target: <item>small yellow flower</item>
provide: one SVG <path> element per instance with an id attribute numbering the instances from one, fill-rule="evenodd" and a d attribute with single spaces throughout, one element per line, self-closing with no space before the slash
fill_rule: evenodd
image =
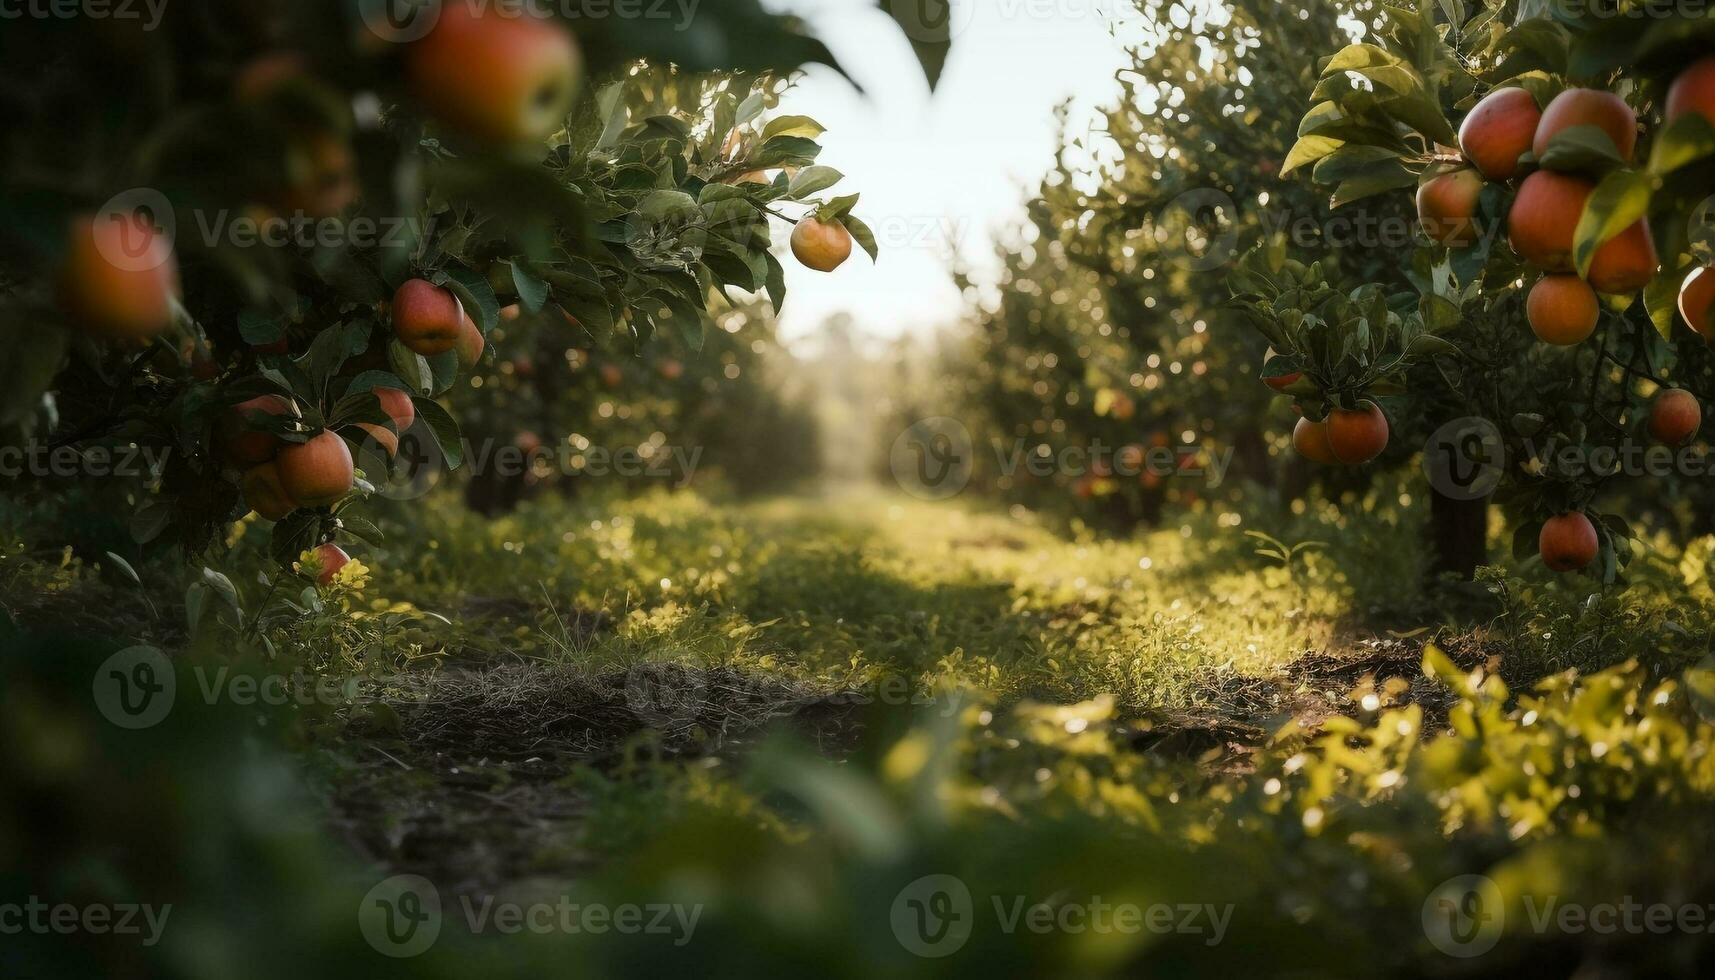
<path id="1" fill-rule="evenodd" d="M 330 585 L 357 594 L 361 593 L 368 584 L 369 570 L 360 560 L 353 559 L 336 574 Z"/>

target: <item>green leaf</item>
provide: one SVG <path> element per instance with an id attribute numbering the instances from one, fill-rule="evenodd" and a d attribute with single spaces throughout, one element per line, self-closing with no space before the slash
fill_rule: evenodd
<path id="1" fill-rule="evenodd" d="M 1682 277 L 1664 272 L 1656 276 L 1645 288 L 1644 301 L 1653 325 L 1663 339 L 1671 342 L 1674 322 L 1679 306 Z"/>
<path id="2" fill-rule="evenodd" d="M 112 566 L 132 582 L 140 587 L 143 583 L 140 577 L 132 565 L 122 557 L 111 551 L 107 551 L 104 556 Z"/>
<path id="3" fill-rule="evenodd" d="M 1417 335 L 1413 338 L 1407 348 L 1406 353 L 1409 357 L 1416 358 L 1431 357 L 1445 355 L 1457 355 L 1461 352 L 1456 345 L 1440 337 L 1427 333 Z"/>
<path id="4" fill-rule="evenodd" d="M 1400 162 L 1395 160 L 1375 164 L 1364 174 L 1342 181 L 1336 189 L 1332 201 L 1332 207 L 1337 208 L 1371 196 L 1413 186 L 1417 183 L 1417 176 Z"/>
<path id="5" fill-rule="evenodd" d="M 1382 110 L 1390 116 L 1433 141 L 1445 145 L 1457 144 L 1457 134 L 1438 104 L 1432 103 L 1425 92 L 1415 92 L 1386 100 L 1381 105 Z"/>
<path id="6" fill-rule="evenodd" d="M 1715 717 L 1715 657 L 1705 656 L 1697 665 L 1686 670 L 1681 679 L 1689 702 L 1695 709 L 1700 717 L 1705 718 Z M 1676 632 L 1685 636 L 1686 630 L 1669 620 L 1668 626 L 1676 628 Z"/>
<path id="7" fill-rule="evenodd" d="M 1301 119 L 1297 134 L 1300 138 L 1317 135 L 1343 135 L 1336 131 L 1348 128 L 1351 121 L 1350 116 L 1336 103 L 1330 100 L 1318 103 L 1312 106 Z"/>
<path id="8" fill-rule="evenodd" d="M 771 253 L 764 253 L 768 271 L 766 282 L 766 290 L 773 308 L 777 314 L 784 304 L 786 296 L 786 286 L 784 268 L 777 258 Z"/>
<path id="9" fill-rule="evenodd" d="M 156 539 L 166 529 L 173 515 L 173 508 L 170 502 L 157 499 L 144 504 L 131 517 L 129 528 L 133 540 L 140 544 L 146 544 Z"/>
<path id="10" fill-rule="evenodd" d="M 1319 161 L 1347 144 L 1344 140 L 1321 136 L 1306 136 L 1298 139 L 1290 150 L 1280 171 L 1282 178 L 1301 166 Z"/>
<path id="11" fill-rule="evenodd" d="M 650 297 L 665 304 L 671 314 L 670 318 L 684 343 L 693 351 L 702 351 L 706 341 L 706 313 L 688 298 L 669 290 L 659 290 L 650 294 Z"/>
<path id="12" fill-rule="evenodd" d="M 901 2 L 890 0 L 883 5 L 905 34 L 932 90 L 936 87 L 951 49 L 954 24 L 952 20 L 960 14 L 960 7 L 945 0 L 931 0 L 927 2 Z"/>
<path id="13" fill-rule="evenodd" d="M 825 133 L 826 129 L 811 117 L 800 115 L 783 115 L 770 120 L 763 129 L 763 141 L 765 142 L 777 136 L 793 136 L 813 140 Z"/>
<path id="14" fill-rule="evenodd" d="M 762 281 L 757 275 L 756 268 L 748 261 L 748 257 L 741 257 L 734 249 L 726 247 L 714 247 L 712 242 L 711 247 L 705 250 L 702 260 L 720 284 L 738 287 L 747 291 L 754 291 L 761 287 Z"/>
<path id="15" fill-rule="evenodd" d="M 804 168 L 790 182 L 788 193 L 792 198 L 800 200 L 830 188 L 841 181 L 844 175 L 839 171 L 831 167 L 818 165 Z"/>
<path id="16" fill-rule="evenodd" d="M 450 470 L 457 470 L 463 464 L 463 445 L 461 431 L 455 419 L 438 402 L 421 398 L 412 398 L 419 419 L 423 421 L 436 440 Z"/>
<path id="17" fill-rule="evenodd" d="M 370 388 L 345 395 L 334 407 L 327 422 L 327 427 L 337 429 L 352 425 L 363 424 L 385 425 L 390 422 L 390 418 L 382 408 L 379 398 Z"/>
<path id="18" fill-rule="evenodd" d="M 1678 119 L 1659 134 L 1653 146 L 1648 167 L 1650 174 L 1664 175 L 1715 154 L 1715 128 L 1701 113 L 1689 112 Z"/>
<path id="19" fill-rule="evenodd" d="M 841 217 L 841 222 L 851 234 L 856 242 L 870 257 L 872 261 L 879 261 L 879 252 L 877 243 L 873 232 L 867 224 L 853 214 L 846 214 Z"/>
<path id="20" fill-rule="evenodd" d="M 1426 294 L 1419 305 L 1424 327 L 1429 332 L 1438 334 L 1453 329 L 1462 321 L 1462 310 L 1458 305 L 1446 297 L 1434 294 Z"/>
<path id="21" fill-rule="evenodd" d="M 607 149 L 617 145 L 627 127 L 629 115 L 627 106 L 624 99 L 624 82 L 614 82 L 604 87 L 597 96 L 597 104 L 598 112 L 604 121 L 604 127 L 596 145 L 596 149 Z"/>
<path id="22" fill-rule="evenodd" d="M 1538 70 L 1560 75 L 1567 73 L 1568 35 L 1566 29 L 1549 18 L 1551 11 L 1545 10 L 1538 16 L 1531 16 L 1521 10 L 1513 28 L 1508 30 L 1497 46 L 1497 51 L 1507 52 L 1495 69 L 1495 73 L 1502 76 L 1516 75 Z"/>
<path id="23" fill-rule="evenodd" d="M 704 160 L 718 157 L 721 149 L 734 128 L 738 101 L 736 95 L 729 91 L 718 96 L 713 103 L 710 122 L 704 145 L 706 152 L 703 156 Z"/>
<path id="24" fill-rule="evenodd" d="M 1392 148 L 1380 146 L 1346 144 L 1316 162 L 1312 177 L 1317 183 L 1334 184 L 1364 174 L 1383 161 L 1399 162 L 1401 154 Z"/>
<path id="25" fill-rule="evenodd" d="M 486 338 L 498 323 L 499 304 L 492 286 L 485 277 L 461 265 L 454 265 L 443 269 L 439 284 L 445 286 L 457 294 L 465 309 L 466 314 L 471 316 Z"/>
<path id="26" fill-rule="evenodd" d="M 372 545 L 382 545 L 385 541 L 385 536 L 378 526 L 366 519 L 348 514 L 342 514 L 340 520 L 344 531 L 353 537 Z"/>
<path id="27" fill-rule="evenodd" d="M 549 286 L 545 281 L 535 276 L 516 261 L 511 264 L 512 279 L 522 307 L 530 313 L 539 313 L 547 301 L 549 294 Z"/>
<path id="28" fill-rule="evenodd" d="M 676 116 L 665 114 L 658 114 L 647 117 L 642 124 L 644 130 L 636 137 L 643 140 L 654 139 L 665 139 L 678 142 L 687 142 L 691 134 L 691 126 L 689 122 Z"/>
<path id="29" fill-rule="evenodd" d="M 453 349 L 425 359 L 429 367 L 432 380 L 430 396 L 437 397 L 449 390 L 458 379 L 460 368 L 457 352 Z"/>
<path id="30" fill-rule="evenodd" d="M 1375 45 L 1360 43 L 1350 45 L 1333 56 L 1323 70 L 1324 76 L 1337 72 L 1354 71 L 1384 87 L 1403 94 L 1424 89 L 1421 78 L 1403 59 Z"/>
<path id="31" fill-rule="evenodd" d="M 744 126 L 758 118 L 766 107 L 765 94 L 759 91 L 753 93 L 740 103 L 735 118 L 735 126 Z"/>
<path id="32" fill-rule="evenodd" d="M 298 510 L 274 525 L 270 541 L 270 555 L 280 566 L 289 567 L 304 552 L 315 546 L 320 527 L 320 515 L 312 511 Z"/>
<path id="33" fill-rule="evenodd" d="M 410 387 L 400 380 L 397 375 L 389 371 L 369 370 L 360 373 L 350 380 L 342 397 L 371 391 L 376 388 L 387 388 L 410 393 Z"/>
<path id="34" fill-rule="evenodd" d="M 1427 644 L 1424 649 L 1422 665 L 1425 674 L 1439 681 L 1455 692 L 1464 690 L 1467 679 L 1465 673 L 1456 666 L 1436 644 Z"/>
<path id="35" fill-rule="evenodd" d="M 587 291 L 569 292 L 556 290 L 555 299 L 565 312 L 577 320 L 582 327 L 593 336 L 600 337 L 612 332 L 615 326 L 614 314 L 605 296 L 595 295 Z"/>
<path id="36" fill-rule="evenodd" d="M 1601 246 L 1629 228 L 1647 213 L 1652 195 L 1652 180 L 1647 175 L 1622 170 L 1611 173 L 1597 187 L 1588 199 L 1575 231 L 1574 248 L 1575 265 L 1580 276 L 1587 276 L 1595 253 Z"/>
<path id="37" fill-rule="evenodd" d="M 855 194 L 836 198 L 816 209 L 815 213 L 820 220 L 827 222 L 838 220 L 848 215 L 859 202 L 860 196 Z"/>
<path id="38" fill-rule="evenodd" d="M 1615 143 L 1604 130 L 1594 125 L 1577 125 L 1562 131 L 1554 136 L 1539 162 L 1542 167 L 1560 172 L 1590 174 L 1602 174 L 1626 165 Z"/>
<path id="39" fill-rule="evenodd" d="M 761 169 L 785 166 L 807 166 L 812 164 L 821 151 L 821 147 L 815 141 L 793 136 L 777 136 L 765 142 L 754 159 L 757 168 Z"/>
<path id="40" fill-rule="evenodd" d="M 242 609 L 237 590 L 227 575 L 205 566 L 202 570 L 202 582 L 206 584 L 213 594 L 222 600 L 229 609 L 236 613 L 241 613 Z"/>
<path id="41" fill-rule="evenodd" d="M 241 338 L 248 344 L 255 346 L 265 346 L 276 342 L 286 337 L 285 317 L 250 309 L 239 311 L 237 322 Z"/>
<path id="42" fill-rule="evenodd" d="M 423 356 L 411 351 L 395 339 L 389 345 L 389 359 L 394 375 L 403 382 L 407 390 L 415 394 L 428 394 L 433 388 L 433 376 L 427 361 Z"/>
<path id="43" fill-rule="evenodd" d="M 367 350 L 368 340 L 373 325 L 366 320 L 340 325 L 323 330 L 315 338 L 306 354 L 299 362 L 306 376 L 314 387 L 317 397 L 313 402 L 319 402 L 319 396 L 326 390 L 327 384 L 339 371 L 348 359 Z"/>
<path id="44" fill-rule="evenodd" d="M 747 201 L 745 189 L 734 185 L 717 183 L 713 183 L 704 186 L 696 199 L 697 203 L 706 207 L 711 204 L 723 201 Z"/>

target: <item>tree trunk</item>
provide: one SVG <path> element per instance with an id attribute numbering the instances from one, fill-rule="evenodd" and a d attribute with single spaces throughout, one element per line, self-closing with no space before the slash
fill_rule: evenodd
<path id="1" fill-rule="evenodd" d="M 484 470 L 474 470 L 466 483 L 464 496 L 467 509 L 487 517 L 493 517 L 508 513 L 517 508 L 524 495 L 525 480 L 522 474 L 502 473 L 491 466 Z"/>
<path id="2" fill-rule="evenodd" d="M 1430 534 L 1434 559 L 1430 570 L 1432 575 L 1453 572 L 1466 581 L 1473 579 L 1477 568 L 1487 562 L 1487 543 L 1489 499 L 1464 500 L 1448 497 L 1431 488 Z"/>
<path id="3" fill-rule="evenodd" d="M 1268 447 L 1260 429 L 1248 427 L 1241 430 L 1234 441 L 1231 465 L 1224 478 L 1228 483 L 1246 479 L 1262 484 L 1272 483 L 1273 462 L 1268 452 Z"/>

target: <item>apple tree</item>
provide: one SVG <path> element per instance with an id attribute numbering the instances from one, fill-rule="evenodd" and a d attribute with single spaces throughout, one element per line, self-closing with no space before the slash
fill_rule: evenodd
<path id="1" fill-rule="evenodd" d="M 1710 378 L 1705 340 L 1715 293 L 1707 236 L 1699 233 L 1715 181 L 1715 15 L 1702 6 L 1597 2 L 1570 6 L 1538 0 L 1422 0 L 1384 9 L 1370 31 L 1324 59 L 1283 169 L 1332 191 L 1334 204 L 1414 196 L 1422 233 L 1406 268 L 1412 289 L 1400 292 L 1326 275 L 1315 256 L 1273 247 L 1250 255 L 1232 277 L 1233 295 L 1279 354 L 1263 373 L 1278 380 L 1299 411 L 1299 452 L 1330 465 L 1361 465 L 1399 419 L 1435 430 L 1425 445 L 1425 467 L 1435 494 L 1474 507 L 1476 533 L 1437 535 L 1466 574 L 1483 559 L 1482 530 L 1491 492 L 1509 515 L 1515 555 L 1613 582 L 1634 553 L 1635 532 L 1622 514 L 1656 510 L 1666 488 L 1683 487 L 1696 455 L 1678 451 L 1696 436 Z"/>
<path id="2" fill-rule="evenodd" d="M 445 397 L 455 383 L 511 357 L 499 347 L 508 317 L 527 317 L 565 332 L 561 349 L 646 346 L 663 334 L 682 350 L 699 350 L 712 312 L 756 294 L 778 307 L 785 287 L 772 224 L 815 218 L 821 268 L 830 247 L 875 249 L 852 195 L 835 195 L 840 172 L 817 162 L 819 125 L 770 111 L 792 68 L 833 59 L 798 20 L 740 0 L 695 9 L 688 25 L 640 17 L 582 18 L 574 8 L 519 0 L 437 0 L 405 5 L 356 0 L 183 1 L 139 19 L 51 11 L 9 20 L 0 42 L 8 138 L 0 169 L 0 337 L 0 435 L 5 445 L 40 454 L 148 449 L 161 464 L 127 479 L 80 480 L 74 487 L 20 476 L 16 492 L 126 515 L 135 553 L 172 548 L 201 554 L 247 511 L 274 521 L 272 553 L 285 565 L 320 545 L 377 536 L 360 504 L 393 477 L 401 441 L 420 440 L 456 469 L 465 445 Z M 946 49 L 917 39 L 932 78 Z"/>
<path id="3" fill-rule="evenodd" d="M 1408 240 L 1389 246 L 1327 233 L 1334 215 L 1358 216 L 1357 228 L 1393 222 L 1410 229 L 1407 207 L 1379 197 L 1336 213 L 1324 194 L 1278 171 L 1296 136 L 1296 114 L 1317 85 L 1317 74 L 1301 53 L 1342 30 L 1342 23 L 1373 17 L 1374 3 L 1327 0 L 1290 4 L 1254 2 L 1208 5 L 1170 0 L 1135 0 L 1131 22 L 1146 25 L 1093 134 L 1069 133 L 1030 211 L 1030 221 L 1005 248 L 998 303 L 977 314 L 977 330 L 944 375 L 969 378 L 959 411 L 1002 440 L 1023 440 L 1032 452 L 1101 445 L 1114 455 L 1084 470 L 1044 476 L 1035 468 L 989 473 L 993 453 L 978 453 L 978 486 L 1036 506 L 1063 506 L 1119 523 L 1154 520 L 1164 504 L 1209 495 L 1206 481 L 1172 477 L 1180 458 L 1193 467 L 1214 452 L 1234 454 L 1221 495 L 1243 492 L 1238 481 L 1300 493 L 1312 474 L 1287 453 L 1286 412 L 1269 413 L 1273 393 L 1253 383 L 1268 354 L 1268 344 L 1227 301 L 1226 272 L 1239 255 L 1277 236 L 1321 247 L 1328 272 L 1409 288 L 1398 271 Z M 1366 473 L 1323 472 L 1332 492 L 1360 487 Z"/>

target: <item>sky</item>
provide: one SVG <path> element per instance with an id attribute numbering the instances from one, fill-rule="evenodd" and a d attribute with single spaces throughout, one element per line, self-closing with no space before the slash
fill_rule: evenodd
<path id="1" fill-rule="evenodd" d="M 1114 11 L 1138 18 L 1129 0 L 953 0 L 954 43 L 946 69 L 932 96 L 906 40 L 873 0 L 776 0 L 772 5 L 804 15 L 865 92 L 820 65 L 786 98 L 779 112 L 810 115 L 827 127 L 820 161 L 847 174 L 835 194 L 862 193 L 856 214 L 874 228 L 883 255 L 877 265 L 859 253 L 833 274 L 819 274 L 787 261 L 789 295 L 781 316 L 780 331 L 788 341 L 811 334 L 831 314 L 849 313 L 865 333 L 884 338 L 930 329 L 955 318 L 964 305 L 948 274 L 954 252 L 981 281 L 995 270 L 994 234 L 1023 220 L 1028 193 L 1052 164 L 1058 133 L 1052 110 L 1067 97 L 1073 98 L 1073 125 L 1080 132 L 1088 128 L 1095 109 L 1118 93 L 1113 73 L 1127 60 L 1115 32 Z M 880 0 L 915 4 L 937 0 Z"/>

